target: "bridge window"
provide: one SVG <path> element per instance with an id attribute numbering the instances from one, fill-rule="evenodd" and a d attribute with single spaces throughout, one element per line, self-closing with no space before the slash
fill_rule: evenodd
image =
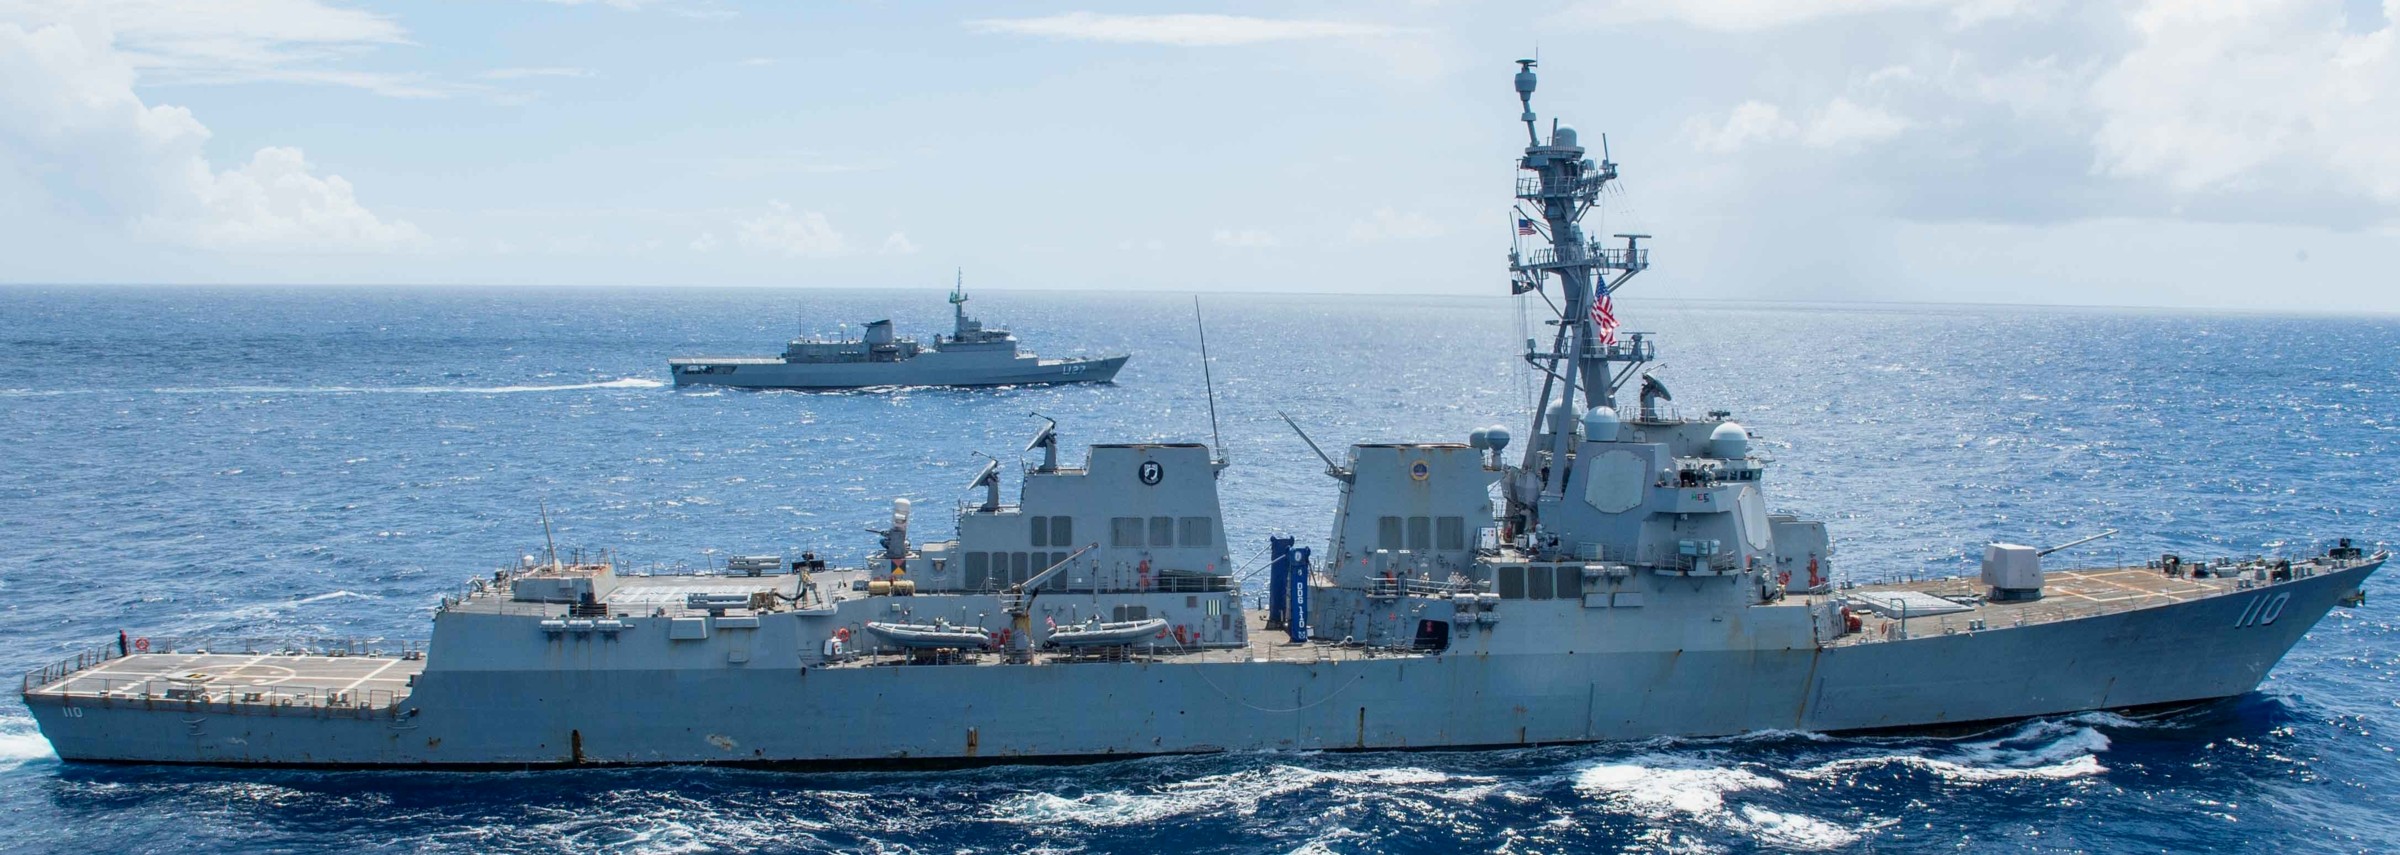
<path id="1" fill-rule="evenodd" d="M 1465 529 L 1465 521 L 1463 517 L 1445 516 L 1437 519 L 1436 534 L 1436 548 L 1445 551 L 1462 550 L 1466 548 Z"/>
<path id="2" fill-rule="evenodd" d="M 1497 568 L 1496 580 L 1497 593 L 1503 599 L 1523 599 L 1525 595 L 1525 567 L 1511 565 Z"/>
<path id="3" fill-rule="evenodd" d="M 1395 550 L 1404 548 L 1402 537 L 1402 518 L 1395 516 L 1386 516 L 1378 518 L 1378 529 L 1377 548 Z"/>
<path id="4" fill-rule="evenodd" d="M 1050 518 L 1050 545 L 1056 547 L 1072 547 L 1073 534 L 1072 529 L 1072 516 L 1056 516 Z"/>
<path id="5" fill-rule="evenodd" d="M 1030 541 L 1032 546 L 1040 547 L 1049 546 L 1049 518 L 1039 516 L 1029 517 Z"/>
<path id="6" fill-rule="evenodd" d="M 1122 548 L 1138 548 L 1143 546 L 1143 519 L 1139 517 L 1115 517 L 1111 519 L 1112 546 Z"/>
<path id="7" fill-rule="evenodd" d="M 1418 552 L 1429 551 L 1432 545 L 1431 518 L 1422 516 L 1413 516 L 1408 518 L 1407 543 L 1410 550 Z"/>
<path id="8" fill-rule="evenodd" d="M 1532 566 L 1527 568 L 1526 592 L 1530 599 L 1543 600 L 1552 599 L 1555 592 L 1553 566 Z"/>
<path id="9" fill-rule="evenodd" d="M 1559 599 L 1580 599 L 1582 595 L 1582 582 L 1580 570 L 1561 568 L 1557 574 L 1557 593 Z"/>
<path id="10" fill-rule="evenodd" d="M 1174 517 L 1149 517 L 1149 545 L 1154 548 L 1174 546 Z"/>
<path id="11" fill-rule="evenodd" d="M 1030 556 L 1024 552 L 1011 553 L 1010 583 L 1019 584 L 1027 580 L 1030 576 Z"/>
<path id="12" fill-rule="evenodd" d="M 1213 519 L 1206 517 L 1184 517 L 1179 519 L 1181 545 L 1188 547 L 1202 547 L 1211 546 L 1213 539 Z"/>

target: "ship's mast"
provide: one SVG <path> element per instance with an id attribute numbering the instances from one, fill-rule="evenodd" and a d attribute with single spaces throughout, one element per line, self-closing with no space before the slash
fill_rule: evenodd
<path id="1" fill-rule="evenodd" d="M 1620 343 L 1611 328 L 1604 332 L 1594 317 L 1594 303 L 1647 266 L 1647 251 L 1637 243 L 1646 235 L 1616 235 L 1625 241 L 1621 248 L 1609 248 L 1585 236 L 1578 223 L 1599 198 L 1606 184 L 1617 177 L 1616 164 L 1604 157 L 1597 163 L 1587 158 L 1573 129 L 1553 125 L 1548 142 L 1542 140 L 1530 99 L 1536 87 L 1535 60 L 1522 60 L 1515 81 L 1529 142 L 1521 159 L 1516 198 L 1539 208 L 1549 246 L 1511 252 L 1515 293 L 1540 290 L 1555 276 L 1564 304 L 1550 348 L 1544 352 L 1529 342 L 1525 359 L 1546 375 L 1534 417 L 1532 441 L 1526 443 L 1524 471 L 1536 473 L 1542 497 L 1559 497 L 1567 476 L 1566 459 L 1578 414 L 1589 408 L 1614 407 L 1617 393 L 1636 367 L 1651 357 L 1649 345 L 1638 333 Z"/>
<path id="2" fill-rule="evenodd" d="M 967 322 L 963 307 L 968 298 L 963 291 L 963 267 L 956 269 L 953 291 L 948 299 L 954 308 L 954 340 L 964 336 L 966 332 Z"/>

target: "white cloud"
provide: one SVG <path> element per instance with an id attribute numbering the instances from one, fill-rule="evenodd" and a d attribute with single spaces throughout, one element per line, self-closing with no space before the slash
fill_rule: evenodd
<path id="1" fill-rule="evenodd" d="M 598 72 L 593 69 L 576 67 L 507 67 L 490 69 L 478 75 L 484 79 L 499 80 L 507 80 L 548 77 L 553 78 L 589 78 L 598 76 Z"/>
<path id="2" fill-rule="evenodd" d="M 2031 4 L 2026 0 L 1594 0 L 1572 7 L 1564 16 L 1572 23 L 1601 26 L 1668 21 L 1706 30 L 1734 32 L 1756 31 L 1823 20 L 1899 11 L 1949 10 L 1952 25 L 1963 27 L 2025 13 Z"/>
<path id="3" fill-rule="evenodd" d="M 1837 97 L 1818 113 L 1801 137 L 1803 143 L 1812 147 L 1830 148 L 1880 142 L 1893 138 L 1910 127 L 1909 121 L 1886 110 L 1859 104 L 1848 99 Z"/>
<path id="4" fill-rule="evenodd" d="M 846 237 L 834 228 L 820 211 L 796 211 L 790 204 L 778 200 L 769 202 L 770 212 L 737 222 L 736 239 L 740 246 L 795 257 L 823 257 L 843 254 L 849 247 Z"/>
<path id="5" fill-rule="evenodd" d="M 1284 19 L 1204 14 L 1127 15 L 1075 12 L 1054 16 L 1031 18 L 971 20 L 966 25 L 979 31 L 1098 42 L 1160 44 L 1183 46 L 1226 46 L 1302 40 L 1372 38 L 1399 35 L 1411 32 L 1402 28 L 1376 24 L 1327 20 Z"/>
<path id="6" fill-rule="evenodd" d="M 915 254 L 920 249 L 904 233 L 895 231 L 884 240 L 878 252 L 885 255 L 904 255 Z"/>
<path id="7" fill-rule="evenodd" d="M 1211 242 L 1220 246 L 1240 248 L 1269 248 L 1279 246 L 1280 242 L 1276 236 L 1264 230 L 1252 228 L 1242 229 L 1221 229 L 1214 230 L 1211 236 Z"/>
<path id="8" fill-rule="evenodd" d="M 29 30 L 13 23 L 0 23 L 0 146 L 37 172 L 49 176 L 50 200 L 16 200 L 23 205 L 52 204 L 90 214 L 146 235 L 197 247 L 222 250 L 327 252 L 385 250 L 419 243 L 424 236 L 409 222 L 383 219 L 360 205 L 350 184 L 338 176 L 317 176 L 298 148 L 262 147 L 241 167 L 218 172 L 204 157 L 209 130 L 185 108 L 146 104 L 133 90 L 137 71 L 112 45 L 111 33 L 96 15 L 83 15 L 70 24 L 50 24 Z"/>
<path id="9" fill-rule="evenodd" d="M 473 88 L 432 80 L 421 74 L 348 70 L 332 64 L 383 47 L 409 44 L 406 32 L 392 17 L 312 0 L 217 0 L 201 3 L 155 0 L 0 0 L 0 21 L 13 22 L 28 30 L 63 24 L 75 19 L 99 19 L 112 31 L 115 50 L 151 84 L 216 84 L 266 81 L 356 87 L 395 97 L 444 97 Z"/>
<path id="10" fill-rule="evenodd" d="M 549 3 L 565 6 L 602 6 L 623 11 L 636 11 L 647 8 L 660 8 L 679 16 L 708 20 L 722 20 L 737 17 L 738 13 L 714 3 L 701 0 L 686 3 L 679 0 L 543 0 Z"/>
<path id="11" fill-rule="evenodd" d="M 1780 107 L 1753 99 L 1736 106 L 1722 122 L 1714 122 L 1698 116 L 1686 122 L 1685 135 L 1702 151 L 1721 154 L 1733 153 L 1757 144 L 1785 140 L 1797 134 L 1797 125 L 1783 116 Z"/>
<path id="12" fill-rule="evenodd" d="M 1391 208 L 1378 208 L 1367 218 L 1354 223 L 1348 230 L 1348 240 L 1360 243 L 1435 238 L 1447 232 L 1441 225 L 1425 215 L 1413 212 L 1398 212 Z"/>
<path id="13" fill-rule="evenodd" d="M 1815 112 L 1805 126 L 1785 116 L 1781 108 L 1762 101 L 1747 101 L 1735 107 L 1721 123 L 1698 117 L 1686 123 L 1685 134 L 1702 152 L 1729 154 L 1764 145 L 1796 142 L 1814 148 L 1843 148 L 1890 140 L 1911 126 L 1910 121 L 1883 109 L 1861 105 L 1845 97 L 1839 97 Z"/>
<path id="14" fill-rule="evenodd" d="M 695 252 L 706 253 L 712 252 L 721 246 L 721 242 L 713 232 L 704 232 L 689 243 L 689 248 Z"/>
<path id="15" fill-rule="evenodd" d="M 2389 22 L 2400 17 L 2400 0 L 2385 0 L 2385 25 L 2371 32 L 2351 33 L 2338 4 L 2272 0 L 2242 4 L 2154 0 L 2128 15 L 2137 43 L 2090 87 L 2090 100 L 2104 117 L 2094 136 L 2097 169 L 2106 174 L 2157 179 L 2179 192 L 2240 191 L 2299 184 L 2341 192 L 2346 189 L 2389 205 L 2400 201 L 2400 34 Z"/>

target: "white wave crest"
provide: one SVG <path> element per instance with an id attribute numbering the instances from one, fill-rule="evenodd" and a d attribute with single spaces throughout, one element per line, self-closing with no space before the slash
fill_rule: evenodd
<path id="1" fill-rule="evenodd" d="M 53 759 L 57 756 L 50 743 L 43 737 L 30 719 L 11 718 L 0 721 L 0 771 L 12 770 L 32 762 L 47 759 Z"/>
<path id="2" fill-rule="evenodd" d="M 1895 765 L 1919 769 L 1948 781 L 1976 783 L 2010 780 L 2061 780 L 2099 775 L 2108 771 L 2096 756 L 2110 748 L 2110 740 L 2088 722 L 2098 723 L 2097 719 L 2080 716 L 2067 720 L 2038 720 L 2026 723 L 2014 731 L 1994 738 L 1959 743 L 1940 753 L 1911 753 L 1845 758 L 1789 773 L 1797 778 L 1822 779 L 1870 768 Z"/>
<path id="3" fill-rule="evenodd" d="M 1782 781 L 1740 767 L 1700 765 L 1696 758 L 1648 755 L 1628 761 L 1595 765 L 1576 775 L 1575 790 L 1643 819 L 1659 823 L 1685 821 L 1747 835 L 1777 849 L 1787 851 L 1835 849 L 1855 844 L 1863 833 L 1822 819 L 1750 805 L 1728 810 L 1726 797 L 1740 792 L 1782 790 Z"/>
<path id="4" fill-rule="evenodd" d="M 1117 827 L 1145 824 L 1180 815 L 1253 815 L 1264 801 L 1328 783 L 1362 788 L 1427 787 L 1451 783 L 1489 784 L 1496 779 L 1456 775 L 1414 767 L 1340 771 L 1321 771 L 1280 764 L 1269 768 L 1209 776 L 1163 785 L 1150 792 L 1109 791 L 1068 798 L 1049 793 L 1027 793 L 1004 799 L 994 805 L 997 820 L 1006 822 L 1037 825 L 1063 822 L 1098 827 Z"/>
<path id="5" fill-rule="evenodd" d="M 1649 819 L 1665 819 L 1676 815 L 1705 816 L 1724 813 L 1726 794 L 1754 789 L 1781 789 L 1782 782 L 1740 768 L 1690 765 L 1693 761 L 1679 758 L 1648 756 L 1630 762 L 1595 765 L 1577 774 L 1574 785 L 1579 792 L 1605 799 Z"/>

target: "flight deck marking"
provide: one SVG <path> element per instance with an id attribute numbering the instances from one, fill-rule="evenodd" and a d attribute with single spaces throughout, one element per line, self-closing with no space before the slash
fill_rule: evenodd
<path id="1" fill-rule="evenodd" d="M 355 691 L 363 684 L 373 680 L 385 671 L 398 664 L 402 660 L 394 659 L 386 662 L 381 666 L 345 686 L 342 691 Z"/>

